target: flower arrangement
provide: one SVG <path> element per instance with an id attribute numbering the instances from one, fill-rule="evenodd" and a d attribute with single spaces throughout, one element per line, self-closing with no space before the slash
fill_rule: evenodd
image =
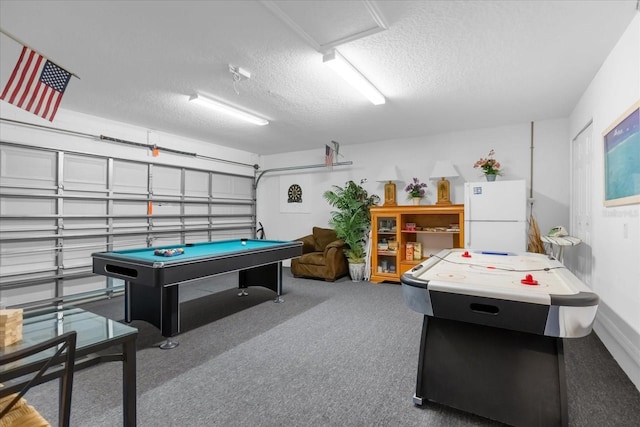
<path id="1" fill-rule="evenodd" d="M 408 198 L 423 198 L 425 195 L 425 189 L 428 185 L 425 183 L 421 183 L 418 178 L 413 177 L 413 182 L 408 184 L 405 190 L 408 194 Z"/>
<path id="2" fill-rule="evenodd" d="M 501 175 L 500 169 L 501 165 L 497 160 L 493 158 L 495 152 L 492 148 L 488 154 L 488 158 L 481 158 L 477 161 L 475 163 L 473 167 L 482 169 L 485 175 Z"/>

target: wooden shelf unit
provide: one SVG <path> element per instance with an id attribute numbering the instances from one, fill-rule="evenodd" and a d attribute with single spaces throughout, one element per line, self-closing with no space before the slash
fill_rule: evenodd
<path id="1" fill-rule="evenodd" d="M 372 228 L 371 273 L 370 281 L 376 283 L 385 281 L 400 282 L 401 275 L 418 264 L 428 259 L 429 255 L 448 248 L 464 248 L 464 205 L 455 205 L 441 206 L 437 205 L 419 206 L 409 205 L 405 206 L 371 207 Z M 421 246 L 421 254 L 413 259 L 407 259 L 407 245 L 413 246 L 418 242 Z M 407 229 L 407 224 L 415 223 L 416 229 L 412 230 Z"/>

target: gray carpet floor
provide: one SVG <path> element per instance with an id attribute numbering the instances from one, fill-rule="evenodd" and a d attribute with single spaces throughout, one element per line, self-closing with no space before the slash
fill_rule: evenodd
<path id="1" fill-rule="evenodd" d="M 131 324 L 139 329 L 137 348 L 138 426 L 488 426 L 501 424 L 436 404 L 417 407 L 412 402 L 416 378 L 422 317 L 405 306 L 400 285 L 394 284 L 355 283 L 345 278 L 334 283 L 296 279 L 285 268 L 283 304 L 273 304 L 274 292 L 260 288 L 251 288 L 249 297 L 237 298 L 237 274 L 229 274 L 181 287 L 182 333 L 176 337 L 180 345 L 171 351 L 157 348 L 163 339 L 155 327 L 139 320 Z M 565 341 L 570 426 L 640 426 L 640 393 L 620 369 L 593 332 L 589 337 Z M 121 364 L 113 362 L 103 364 L 75 373 L 72 408 L 72 426 L 122 426 L 122 393 Z M 26 397 L 50 420 L 57 420 L 57 385 L 53 382 L 33 388 Z M 124 318 L 122 296 L 86 304 L 83 308 L 117 320 Z"/>

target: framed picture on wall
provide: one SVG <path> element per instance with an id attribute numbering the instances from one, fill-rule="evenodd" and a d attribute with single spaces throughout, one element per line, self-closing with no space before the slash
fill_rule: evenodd
<path id="1" fill-rule="evenodd" d="M 604 155 L 604 205 L 608 207 L 640 203 L 640 100 L 624 113 L 603 133 Z"/>

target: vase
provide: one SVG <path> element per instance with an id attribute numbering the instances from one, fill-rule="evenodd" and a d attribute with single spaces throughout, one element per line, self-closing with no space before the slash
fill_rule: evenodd
<path id="1" fill-rule="evenodd" d="M 359 282 L 363 280 L 364 279 L 365 263 L 349 263 L 348 265 L 349 269 L 349 273 L 352 280 L 352 282 Z"/>
<path id="2" fill-rule="evenodd" d="M 496 180 L 497 175 L 495 174 L 485 174 L 486 180 L 490 182 L 492 182 Z"/>
<path id="3" fill-rule="evenodd" d="M 420 197 L 414 197 L 412 198 L 413 202 L 413 205 L 420 205 L 421 199 Z"/>

